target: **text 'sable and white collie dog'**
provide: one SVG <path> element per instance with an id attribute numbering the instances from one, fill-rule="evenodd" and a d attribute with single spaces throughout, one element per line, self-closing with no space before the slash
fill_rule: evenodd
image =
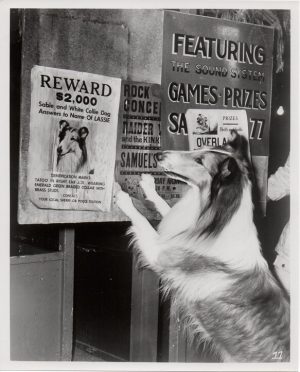
<path id="1" fill-rule="evenodd" d="M 152 201 L 163 218 L 156 231 L 142 214 L 136 210 L 128 194 L 122 191 L 117 194 L 117 204 L 132 221 L 131 231 L 137 249 L 141 254 L 141 260 L 161 276 L 163 290 L 171 293 L 173 299 L 184 315 L 189 333 L 198 342 L 208 340 L 224 362 L 260 362 L 289 361 L 289 342 L 290 338 L 289 313 L 289 300 L 285 292 L 273 277 L 262 255 L 253 216 L 251 175 L 247 152 L 247 140 L 232 130 L 231 138 L 225 146 L 216 148 L 207 148 L 194 151 L 166 151 L 162 153 L 160 165 L 169 176 L 184 181 L 190 186 L 185 196 L 171 208 L 156 192 L 153 177 L 143 174 L 141 185 L 148 200 Z"/>

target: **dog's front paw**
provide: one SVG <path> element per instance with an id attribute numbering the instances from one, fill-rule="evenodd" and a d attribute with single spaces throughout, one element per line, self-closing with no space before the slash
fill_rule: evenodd
<path id="1" fill-rule="evenodd" d="M 155 186 L 155 181 L 153 176 L 149 174 L 142 174 L 141 177 L 140 185 L 145 194 L 147 198 L 147 199 L 151 200 L 151 196 L 156 193 Z"/>
<path id="2" fill-rule="evenodd" d="M 128 215 L 130 211 L 134 208 L 132 201 L 128 193 L 125 192 L 121 190 L 116 194 L 116 203 L 118 206 L 124 213 Z"/>

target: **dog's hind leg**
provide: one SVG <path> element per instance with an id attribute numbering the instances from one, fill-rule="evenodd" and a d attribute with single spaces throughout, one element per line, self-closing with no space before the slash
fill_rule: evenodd
<path id="1" fill-rule="evenodd" d="M 159 253 L 159 246 L 157 243 L 158 233 L 151 225 L 145 217 L 135 208 L 129 195 L 123 191 L 119 191 L 116 196 L 116 202 L 119 207 L 130 219 L 132 223 L 131 231 L 134 235 L 134 240 L 138 243 L 137 246 L 142 253 L 147 262 L 145 262 L 155 269 L 158 255 Z"/>
<path id="2" fill-rule="evenodd" d="M 168 205 L 164 199 L 162 199 L 156 191 L 155 188 L 154 177 L 149 174 L 142 174 L 140 184 L 144 192 L 147 199 L 153 203 L 156 209 L 161 215 L 161 216 L 165 216 L 169 211 L 170 210 L 170 206 Z"/>

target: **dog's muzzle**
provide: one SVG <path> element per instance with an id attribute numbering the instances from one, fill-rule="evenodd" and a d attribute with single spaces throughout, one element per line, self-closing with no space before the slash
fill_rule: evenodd
<path id="1" fill-rule="evenodd" d="M 163 160 L 163 152 L 160 152 L 156 154 L 157 159 L 159 162 Z"/>

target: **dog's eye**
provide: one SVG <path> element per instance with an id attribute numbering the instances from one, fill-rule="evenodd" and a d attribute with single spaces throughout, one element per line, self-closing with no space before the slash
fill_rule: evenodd
<path id="1" fill-rule="evenodd" d="M 201 158 L 197 158 L 195 159 L 196 163 L 197 163 L 201 165 L 203 165 L 202 160 Z"/>

